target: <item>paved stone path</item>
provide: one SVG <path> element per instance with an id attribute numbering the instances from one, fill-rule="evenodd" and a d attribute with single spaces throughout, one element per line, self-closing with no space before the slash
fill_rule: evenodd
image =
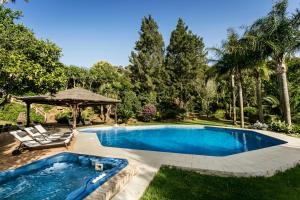
<path id="1" fill-rule="evenodd" d="M 208 174 L 214 174 L 226 176 L 230 175 L 239 176 L 271 176 L 278 171 L 283 171 L 294 166 L 300 162 L 300 139 L 291 137 L 281 134 L 274 133 L 266 131 L 256 131 L 266 135 L 267 135 L 286 141 L 286 144 L 266 148 L 227 156 L 221 157 L 182 154 L 137 150 L 106 147 L 101 145 L 95 133 L 79 133 L 74 147 L 74 152 L 88 154 L 110 157 L 126 158 L 131 162 L 135 162 L 139 169 L 139 173 L 126 185 L 124 189 L 115 196 L 112 200 L 135 200 L 139 199 L 153 178 L 155 174 L 159 169 L 161 165 L 170 165 L 194 170 Z"/>

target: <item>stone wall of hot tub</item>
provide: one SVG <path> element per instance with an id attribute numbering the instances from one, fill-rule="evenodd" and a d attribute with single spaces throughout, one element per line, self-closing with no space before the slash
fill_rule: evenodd
<path id="1" fill-rule="evenodd" d="M 124 188 L 127 183 L 138 173 L 138 169 L 137 164 L 132 161 L 129 161 L 128 165 L 118 173 L 114 176 L 108 180 L 102 185 L 95 190 L 88 196 L 84 199 L 87 200 L 109 200 Z"/>

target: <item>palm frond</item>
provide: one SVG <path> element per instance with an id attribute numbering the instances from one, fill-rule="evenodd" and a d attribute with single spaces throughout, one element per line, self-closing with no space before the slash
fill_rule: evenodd
<path id="1" fill-rule="evenodd" d="M 270 105 L 272 108 L 276 108 L 280 106 L 280 101 L 274 96 L 270 95 L 268 96 L 263 98 L 263 100 L 270 104 Z"/>

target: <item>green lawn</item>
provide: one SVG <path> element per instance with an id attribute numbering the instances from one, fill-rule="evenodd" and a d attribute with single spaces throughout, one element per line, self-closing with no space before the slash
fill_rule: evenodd
<path id="1" fill-rule="evenodd" d="M 167 167 L 162 167 L 157 174 L 145 192 L 141 200 L 300 200 L 300 165 L 283 173 L 279 173 L 272 177 L 268 178 L 259 177 L 249 178 L 226 177 L 222 177 L 203 175 L 194 172 L 177 169 L 171 169 Z"/>
<path id="2" fill-rule="evenodd" d="M 140 122 L 140 121 L 136 123 L 129 125 L 166 125 L 170 124 L 187 125 L 205 125 L 216 126 L 233 127 L 232 122 L 233 121 L 225 120 L 221 120 L 213 119 L 215 120 L 209 119 L 210 120 L 200 119 L 196 119 L 198 120 L 193 120 L 177 121 L 171 122 L 173 121 L 167 122 Z"/>
<path id="3" fill-rule="evenodd" d="M 0 125 L 11 124 L 15 124 L 15 122 L 8 121 L 0 120 Z"/>

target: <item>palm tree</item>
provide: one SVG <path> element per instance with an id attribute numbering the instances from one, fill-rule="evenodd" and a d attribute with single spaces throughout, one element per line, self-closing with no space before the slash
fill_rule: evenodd
<path id="1" fill-rule="evenodd" d="M 237 119 L 236 114 L 236 94 L 235 87 L 236 89 L 235 82 L 235 74 L 234 69 L 228 71 L 228 70 L 224 64 L 225 64 L 222 59 L 218 60 L 216 60 L 212 59 L 209 61 L 216 62 L 215 64 L 206 71 L 206 76 L 207 80 L 206 81 L 213 78 L 215 79 L 219 78 L 224 80 L 230 77 L 231 95 L 231 103 L 230 116 L 231 114 L 231 109 L 232 111 L 232 115 L 233 125 L 235 125 L 237 124 L 236 119 Z M 214 51 L 218 54 L 219 57 L 222 57 L 225 53 L 224 49 L 212 48 L 210 49 Z"/>
<path id="2" fill-rule="evenodd" d="M 275 3 L 271 11 L 267 16 L 260 19 L 255 22 L 251 27 L 251 31 L 256 33 L 255 37 L 257 42 L 257 49 L 262 48 L 264 49 L 265 56 L 271 56 L 276 63 L 276 71 L 278 78 L 280 89 L 281 102 L 283 110 L 285 122 L 289 125 L 291 125 L 291 114 L 289 96 L 288 88 L 287 75 L 286 58 L 293 53 L 299 49 L 300 45 L 300 33 L 299 29 L 300 25 L 300 11 L 298 10 L 292 15 L 288 17 L 287 10 L 288 4 L 288 0 L 280 0 Z"/>
<path id="3" fill-rule="evenodd" d="M 245 62 L 246 58 L 244 54 L 244 50 L 239 37 L 237 33 L 232 29 L 228 29 L 228 36 L 227 41 L 223 44 L 222 49 L 223 50 L 219 50 L 219 52 L 220 58 L 215 65 L 219 74 L 223 74 L 230 73 L 231 77 L 232 87 L 232 91 L 233 113 L 233 122 L 236 123 L 235 102 L 236 101 L 235 96 L 235 80 L 236 80 L 238 88 L 239 103 L 240 111 L 240 125 L 243 129 L 244 125 L 244 110 L 243 99 L 242 76 L 242 69 L 244 69 L 246 65 Z"/>
<path id="4" fill-rule="evenodd" d="M 246 31 L 244 36 L 241 40 L 241 41 L 243 48 L 244 55 L 245 61 L 245 67 L 248 68 L 253 69 L 253 74 L 255 79 L 256 87 L 256 98 L 257 112 L 260 123 L 264 121 L 263 113 L 262 98 L 262 76 L 265 77 L 267 76 L 268 70 L 266 63 L 266 59 L 264 55 L 264 50 L 262 49 L 257 49 L 255 45 L 254 46 L 252 41 L 253 37 L 249 36 L 249 32 Z"/>

